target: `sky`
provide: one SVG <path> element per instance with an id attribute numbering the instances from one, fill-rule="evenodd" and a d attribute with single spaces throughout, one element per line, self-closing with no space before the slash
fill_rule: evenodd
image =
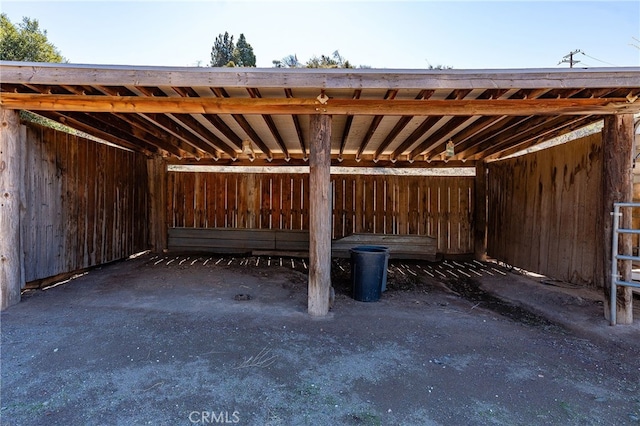
<path id="1" fill-rule="evenodd" d="M 565 55 L 578 49 L 576 67 L 640 67 L 640 1 L 422 1 L 228 1 L 23 1 L 1 0 L 0 9 L 16 24 L 25 16 L 37 19 L 50 40 L 70 63 L 93 64 L 183 66 L 208 66 L 211 48 L 218 34 L 228 32 L 236 39 L 242 32 L 255 51 L 258 67 L 272 67 L 274 61 L 294 53 L 302 63 L 314 56 L 330 55 L 336 50 L 354 65 L 390 69 L 418 69 L 441 65 L 462 69 L 549 68 L 569 68 L 569 63 L 560 63 Z"/>

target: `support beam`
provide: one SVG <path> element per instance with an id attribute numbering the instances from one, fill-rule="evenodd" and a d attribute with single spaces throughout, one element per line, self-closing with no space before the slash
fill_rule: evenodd
<path id="1" fill-rule="evenodd" d="M 603 239 L 604 243 L 604 269 L 603 273 L 604 293 L 604 306 L 605 318 L 611 320 L 610 313 L 611 306 L 610 302 L 612 275 L 612 219 L 611 214 L 614 202 L 631 202 L 633 193 L 632 176 L 633 152 L 633 114 L 625 114 L 605 117 L 603 132 L 603 204 L 601 212 L 604 231 Z M 616 309 L 617 324 L 631 324 L 633 320 L 632 299 L 633 301 L 632 288 L 628 287 L 618 287 Z M 622 280 L 631 281 L 631 262 L 619 262 L 619 270 Z M 620 251 L 631 255 L 631 239 L 629 235 L 622 234 L 620 238 Z M 622 216 L 621 227 L 630 229 L 632 215 L 628 211 Z"/>
<path id="2" fill-rule="evenodd" d="M 167 247 L 167 235 L 168 229 L 166 219 L 167 168 L 167 164 L 164 158 L 156 155 L 147 160 L 147 165 L 149 196 L 149 245 L 151 250 L 156 253 L 162 253 Z"/>
<path id="3" fill-rule="evenodd" d="M 331 131 L 332 116 L 326 115 L 311 115 L 310 120 L 310 164 L 309 187 L 309 231 L 310 235 L 309 250 L 308 313 L 314 316 L 323 316 L 328 314 L 331 283 L 331 201 L 330 197 Z"/>
<path id="4" fill-rule="evenodd" d="M 539 115 L 587 115 L 591 114 L 608 115 L 624 114 L 640 112 L 640 102 L 633 95 L 629 98 L 557 99 L 530 99 L 416 100 L 339 99 L 333 98 L 322 104 L 315 98 L 184 98 L 128 96 L 65 95 L 3 92 L 0 106 L 9 109 L 27 109 L 33 111 L 54 111 L 61 112 L 72 111 L 151 114 L 155 113 L 208 114 L 231 114 L 235 119 L 248 115 L 268 114 L 273 115 L 311 115 L 318 114 L 333 115 L 446 116 L 503 115 L 516 116 Z M 241 119 L 239 123 L 246 132 L 248 128 Z M 269 150 L 265 147 L 260 147 L 264 152 Z"/>
<path id="5" fill-rule="evenodd" d="M 24 143 L 20 139 L 20 121 L 18 112 L 0 108 L 0 311 L 20 302 L 21 290 L 24 286 L 23 261 L 23 251 L 21 245 L 20 213 L 22 202 L 22 182 L 23 178 L 22 159 L 24 152 Z"/>
<path id="6" fill-rule="evenodd" d="M 473 221 L 474 225 L 474 248 L 475 258 L 480 261 L 485 261 L 487 256 L 487 168 L 486 163 L 479 160 L 476 164 L 476 171 L 474 193 Z"/>

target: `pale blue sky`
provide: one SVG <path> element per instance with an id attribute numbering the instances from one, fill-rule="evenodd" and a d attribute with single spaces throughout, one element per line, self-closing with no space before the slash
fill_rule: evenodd
<path id="1" fill-rule="evenodd" d="M 272 67 L 272 61 L 294 53 L 303 63 L 313 55 L 330 54 L 336 50 L 355 65 L 366 65 L 376 68 L 425 68 L 429 65 L 445 64 L 460 69 L 517 68 L 567 68 L 568 64 L 557 65 L 563 56 L 578 48 L 586 54 L 578 54 L 579 66 L 640 66 L 640 49 L 631 45 L 640 45 L 640 23 L 640 1 L 471 1 L 362 1 L 350 2 L 336 1 L 199 1 L 141 1 L 46 1 L 42 2 L 2 0 L 0 7 L 15 24 L 25 16 L 38 19 L 51 40 L 71 63 L 187 66 L 208 65 L 212 45 L 217 35 L 226 31 L 237 38 L 242 32 L 254 49 L 259 67 Z"/>

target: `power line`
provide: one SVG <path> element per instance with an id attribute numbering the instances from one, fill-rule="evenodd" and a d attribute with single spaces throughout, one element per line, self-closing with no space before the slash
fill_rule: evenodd
<path id="1" fill-rule="evenodd" d="M 619 66 L 596 58 L 589 55 L 581 51 L 579 52 L 583 54 L 583 55 L 590 58 L 602 63 L 613 66 Z"/>

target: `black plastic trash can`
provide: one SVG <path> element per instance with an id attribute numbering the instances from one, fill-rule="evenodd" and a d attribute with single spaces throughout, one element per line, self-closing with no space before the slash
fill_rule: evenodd
<path id="1" fill-rule="evenodd" d="M 387 268 L 389 256 L 389 248 L 380 246 L 358 246 L 350 249 L 351 261 L 351 271 L 353 298 L 356 300 L 366 302 L 374 302 L 379 300 L 381 296 L 381 292 L 386 289 L 387 273 Z"/>

